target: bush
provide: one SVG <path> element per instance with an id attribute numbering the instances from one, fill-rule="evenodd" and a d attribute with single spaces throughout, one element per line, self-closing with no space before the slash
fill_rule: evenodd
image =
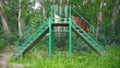
<path id="1" fill-rule="evenodd" d="M 2 38 L 0 38 L 0 49 L 1 51 L 4 46 L 4 39 Z"/>
<path id="2" fill-rule="evenodd" d="M 120 23 L 115 23 L 115 26 L 112 28 L 111 29 L 112 25 L 110 25 L 106 26 L 106 34 L 107 44 L 113 44 L 120 45 L 120 30 L 119 25 L 120 27 Z"/>

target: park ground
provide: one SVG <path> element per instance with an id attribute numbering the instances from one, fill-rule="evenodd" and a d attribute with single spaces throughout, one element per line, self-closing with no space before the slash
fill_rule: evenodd
<path id="1" fill-rule="evenodd" d="M 72 57 L 64 56 L 60 56 L 48 57 L 47 52 L 43 51 L 36 51 L 38 50 L 31 52 L 30 52 L 26 55 L 23 57 L 18 58 L 20 59 L 14 59 L 11 57 L 13 53 L 16 48 L 13 46 L 8 46 L 10 47 L 6 48 L 5 49 L 0 51 L 0 68 L 120 68 L 120 47 L 116 46 L 112 46 L 114 45 L 110 46 L 107 46 L 107 51 L 105 55 L 101 56 L 100 56 L 94 52 L 92 51 L 88 53 L 89 52 L 84 51 L 78 52 L 74 51 L 74 53 Z"/>

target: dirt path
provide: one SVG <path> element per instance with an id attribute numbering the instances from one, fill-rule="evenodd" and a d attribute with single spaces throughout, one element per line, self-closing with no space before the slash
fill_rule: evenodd
<path id="1" fill-rule="evenodd" d="M 23 68 L 23 64 L 15 63 L 9 63 L 7 62 L 8 58 L 10 58 L 15 50 L 16 50 L 16 48 L 12 46 L 11 46 L 9 47 L 8 47 L 5 49 L 1 51 L 0 52 L 0 68 Z"/>
<path id="2" fill-rule="evenodd" d="M 0 68 L 7 68 L 7 58 L 11 57 L 9 56 L 11 55 L 7 53 L 3 53 L 1 54 L 0 55 Z"/>
<path id="3" fill-rule="evenodd" d="M 7 60 L 10 56 L 11 57 L 13 49 L 15 48 L 11 47 L 7 47 L 7 48 L 1 51 L 0 52 L 0 68 L 7 68 Z"/>

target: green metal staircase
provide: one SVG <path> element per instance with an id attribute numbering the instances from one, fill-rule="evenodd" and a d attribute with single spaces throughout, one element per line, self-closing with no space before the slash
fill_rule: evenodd
<path id="1" fill-rule="evenodd" d="M 14 52 L 13 56 L 14 58 L 18 58 L 20 55 L 24 54 L 30 50 L 43 36 L 44 38 L 44 34 L 45 36 L 47 32 L 48 34 L 49 29 L 48 24 L 48 20 L 46 20 L 46 21 L 39 25 L 37 29 L 34 30 L 36 31 L 32 32 L 34 33 L 30 35 L 25 41 L 21 43 L 16 51 L 17 52 Z"/>
<path id="2" fill-rule="evenodd" d="M 94 35 L 95 31 L 93 26 L 88 23 L 81 15 L 72 8 L 70 7 L 68 8 L 69 14 L 66 14 L 69 16 L 65 17 L 67 16 L 62 16 L 66 18 L 64 18 L 60 17 L 62 18 L 54 18 L 54 11 L 57 9 L 54 9 L 54 6 L 50 8 L 49 7 L 48 11 L 45 12 L 47 13 L 42 16 L 41 17 L 41 18 L 36 21 L 34 25 L 28 27 L 26 31 L 25 30 L 23 34 L 19 39 L 19 43 L 20 41 L 18 49 L 14 52 L 13 57 L 16 58 L 17 58 L 23 54 L 27 53 L 38 41 L 48 33 L 49 33 L 49 55 L 52 55 L 53 47 L 53 33 L 57 32 L 53 29 L 55 26 L 64 27 L 62 26 L 67 26 L 67 28 L 66 28 L 68 33 L 69 39 L 68 37 L 69 52 L 71 56 L 72 54 L 72 30 L 77 33 L 84 42 L 90 47 L 101 55 L 103 55 L 106 51 L 105 45 L 104 47 L 100 42 L 97 42 L 99 41 L 95 39 Z M 72 13 L 79 16 L 82 19 L 87 23 L 90 25 L 90 32 L 88 33 L 86 32 L 73 21 L 72 16 L 71 17 Z M 54 23 L 55 20 L 58 20 L 66 22 L 67 23 Z M 61 32 L 65 32 L 65 30 L 61 30 Z M 63 7 L 63 11 L 65 9 L 67 9 Z M 65 13 L 61 14 L 64 15 L 65 15 Z M 58 15 L 60 15 L 59 13 Z"/>
<path id="3" fill-rule="evenodd" d="M 86 32 L 79 26 L 77 24 L 73 24 L 75 25 L 72 25 L 72 30 L 77 33 L 84 42 L 90 47 L 101 55 L 102 55 L 106 52 L 106 48 L 98 41 L 92 36 L 90 35 Z"/>

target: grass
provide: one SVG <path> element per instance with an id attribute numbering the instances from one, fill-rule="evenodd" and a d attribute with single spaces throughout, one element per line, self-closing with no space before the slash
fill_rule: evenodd
<path id="1" fill-rule="evenodd" d="M 115 46 L 109 46 L 107 51 L 106 55 L 102 56 L 100 56 L 93 52 L 87 53 L 89 52 L 79 52 L 81 53 L 74 51 L 74 53 L 72 57 L 64 56 L 60 56 L 48 57 L 47 55 L 43 56 L 40 55 L 40 52 L 36 51 L 33 52 L 26 55 L 27 56 L 21 57 L 18 59 L 9 59 L 8 61 L 9 63 L 13 63 L 17 64 L 15 68 L 16 68 L 20 65 L 18 64 L 22 64 L 22 67 L 20 67 L 21 68 L 23 67 L 24 68 L 120 68 L 120 48 Z M 8 65 L 8 68 L 13 68 L 12 65 Z"/>

